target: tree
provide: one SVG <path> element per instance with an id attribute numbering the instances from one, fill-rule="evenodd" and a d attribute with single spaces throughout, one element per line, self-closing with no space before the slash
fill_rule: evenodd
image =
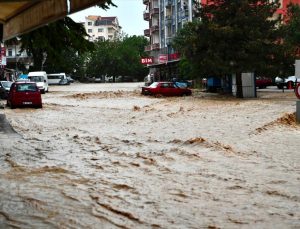
<path id="1" fill-rule="evenodd" d="M 142 36 L 130 36 L 132 37 L 125 36 L 122 40 L 104 41 L 98 41 L 96 44 L 95 49 L 90 55 L 86 64 L 86 71 L 88 76 L 93 77 L 106 76 L 104 75 L 112 76 L 115 80 L 115 77 L 120 76 L 130 76 L 131 78 L 135 78 L 141 81 L 147 73 L 147 69 L 140 63 L 141 56 L 147 56 L 143 48 L 148 44 L 148 40 Z"/>
<path id="2" fill-rule="evenodd" d="M 42 69 L 51 72 L 63 71 L 67 73 L 72 73 L 81 71 L 79 65 L 83 65 L 82 54 L 94 48 L 92 43 L 85 39 L 88 35 L 85 30 L 82 24 L 74 22 L 70 17 L 65 17 L 65 18 L 44 26 L 38 29 L 21 36 L 20 37 L 20 41 L 22 45 L 21 49 L 33 57 L 34 66 L 29 70 L 40 70 Z M 111 0 L 105 0 L 98 4 L 99 8 L 107 9 L 111 6 L 115 6 Z M 11 43 L 13 41 L 7 41 L 7 43 Z M 46 62 L 43 64 L 43 59 Z"/>
<path id="3" fill-rule="evenodd" d="M 286 74 L 285 76 L 294 74 L 294 67 L 295 59 L 300 59 L 300 6 L 297 4 L 289 4 L 288 7 L 287 15 L 284 19 L 284 22 L 281 27 L 281 32 L 283 43 L 284 56 L 284 60 L 281 64 L 283 69 Z"/>
<path id="4" fill-rule="evenodd" d="M 204 76 L 222 76 L 235 73 L 237 80 L 237 97 L 242 97 L 242 91 L 241 72 L 262 72 L 266 69 L 271 69 L 275 68 L 275 64 L 274 57 L 280 54 L 278 29 L 276 28 L 280 20 L 271 19 L 274 13 L 279 6 L 278 1 L 260 0 L 215 0 L 209 4 L 203 5 L 199 9 L 201 21 L 198 21 L 187 24 L 178 34 L 174 40 L 174 47 L 179 50 L 190 63 L 192 68 Z"/>
<path id="5" fill-rule="evenodd" d="M 41 70 L 44 65 L 46 67 L 44 69 L 50 72 L 61 71 L 66 70 L 62 67 L 65 66 L 66 61 L 69 61 L 70 55 L 74 57 L 93 48 L 93 44 L 84 38 L 88 36 L 84 29 L 83 25 L 75 22 L 69 17 L 65 17 L 65 18 L 40 28 L 29 33 L 21 36 L 21 42 L 22 44 L 21 49 L 26 51 L 29 55 L 32 55 L 34 63 L 33 70 Z M 46 60 L 45 64 L 41 63 L 45 57 L 46 53 Z M 64 54 L 68 54 L 67 56 Z"/>

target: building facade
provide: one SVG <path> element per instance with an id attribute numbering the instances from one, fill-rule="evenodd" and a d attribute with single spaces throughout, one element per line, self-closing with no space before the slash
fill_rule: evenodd
<path id="1" fill-rule="evenodd" d="M 85 17 L 85 19 L 84 26 L 88 35 L 89 35 L 89 39 L 90 41 L 94 41 L 103 40 L 101 41 L 108 40 L 113 40 L 119 38 L 119 37 L 121 33 L 121 26 L 119 25 L 118 18 L 116 17 L 104 17 L 92 15 Z"/>
<path id="2" fill-rule="evenodd" d="M 144 30 L 144 36 L 149 37 L 150 44 L 145 49 L 152 58 L 152 63 L 148 65 L 151 74 L 154 78 L 154 80 L 167 80 L 173 78 L 177 78 L 179 74 L 177 65 L 180 59 L 180 55 L 171 45 L 173 39 L 177 33 L 184 25 L 186 23 L 193 20 L 195 9 L 200 0 L 142 0 L 145 6 L 145 10 L 143 13 L 143 19 L 149 22 L 149 28 Z"/>

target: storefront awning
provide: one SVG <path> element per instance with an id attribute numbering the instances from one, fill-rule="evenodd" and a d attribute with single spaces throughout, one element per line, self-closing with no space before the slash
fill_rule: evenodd
<path id="1" fill-rule="evenodd" d="M 54 21 L 64 17 L 69 14 L 85 9 L 96 4 L 105 2 L 105 0 L 0 0 L 0 40 L 7 40 L 14 37 L 30 31 L 35 29 L 46 24 Z"/>

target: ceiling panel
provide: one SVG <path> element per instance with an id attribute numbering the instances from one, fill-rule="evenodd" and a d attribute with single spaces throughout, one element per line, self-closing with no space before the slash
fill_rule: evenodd
<path id="1" fill-rule="evenodd" d="M 1 35 L 3 32 L 3 41 L 30 31 L 46 24 L 54 21 L 64 17 L 69 13 L 73 13 L 85 9 L 98 3 L 105 2 L 105 0 L 0 0 L 0 23 L 3 24 L 3 31 L 4 32 L 0 31 L 0 40 L 2 40 Z M 70 12 L 68 12 L 68 6 L 70 6 Z"/>

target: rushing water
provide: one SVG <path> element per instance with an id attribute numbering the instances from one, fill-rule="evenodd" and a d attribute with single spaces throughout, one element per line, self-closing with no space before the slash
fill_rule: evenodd
<path id="1" fill-rule="evenodd" d="M 300 196 L 299 154 L 300 128 L 296 126 L 277 125 L 273 117 L 280 116 L 283 112 L 292 113 L 292 103 L 289 98 L 280 102 L 270 100 L 246 101 L 203 98 L 197 96 L 181 98 L 163 98 L 159 99 L 141 96 L 138 89 L 139 84 L 75 84 L 68 86 L 50 88 L 50 93 L 43 95 L 44 109 L 7 109 L 0 111 L 1 126 L 0 135 L 0 228 L 238 228 L 242 227 L 249 228 L 299 228 Z M 5 121 L 4 114 L 15 131 Z"/>

